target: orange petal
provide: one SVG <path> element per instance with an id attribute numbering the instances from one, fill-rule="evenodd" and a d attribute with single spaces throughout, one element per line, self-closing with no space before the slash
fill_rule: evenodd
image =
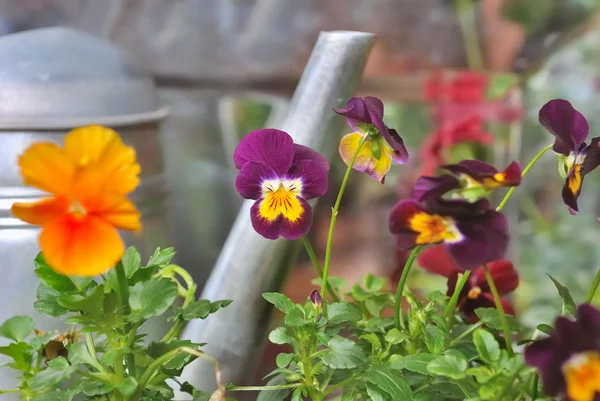
<path id="1" fill-rule="evenodd" d="M 20 156 L 18 162 L 25 184 L 35 187 L 44 191 L 58 195 L 67 196 L 71 190 L 72 179 L 75 171 L 75 166 L 70 160 L 66 153 L 57 144 L 46 142 L 41 142 L 32 145 Z"/>
<path id="2" fill-rule="evenodd" d="M 17 202 L 12 205 L 11 211 L 14 216 L 30 224 L 41 225 L 66 213 L 69 208 L 69 202 L 64 198 L 45 198 L 40 201 L 29 203 Z"/>
<path id="3" fill-rule="evenodd" d="M 84 208 L 90 213 L 96 215 L 109 223 L 115 227 L 120 229 L 137 231 L 141 229 L 140 214 L 135 205 L 126 198 L 118 196 L 104 196 L 90 199 L 91 202 L 84 203 Z"/>
<path id="4" fill-rule="evenodd" d="M 53 269 L 62 274 L 73 276 L 94 276 L 102 273 L 115 265 L 124 252 L 124 245 L 116 229 L 100 218 L 92 215 L 78 216 L 67 214 L 62 217 L 51 221 L 43 227 L 40 237 L 40 245 L 46 261 Z"/>

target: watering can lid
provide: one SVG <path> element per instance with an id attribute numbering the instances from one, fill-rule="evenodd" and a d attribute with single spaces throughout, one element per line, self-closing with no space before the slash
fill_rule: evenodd
<path id="1" fill-rule="evenodd" d="M 66 129 L 91 124 L 118 126 L 140 124 L 159 120 L 166 115 L 166 110 L 160 108 L 152 76 L 141 68 L 121 49 L 102 39 L 74 29 L 62 27 L 52 27 L 12 34 L 0 38 L 0 129 Z"/>

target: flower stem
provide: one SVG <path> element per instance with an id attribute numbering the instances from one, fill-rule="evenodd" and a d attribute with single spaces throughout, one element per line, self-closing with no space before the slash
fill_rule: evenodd
<path id="1" fill-rule="evenodd" d="M 421 250 L 422 246 L 418 246 L 413 249 L 406 262 L 399 281 L 395 298 L 395 308 L 394 319 L 396 328 L 400 329 L 404 327 L 404 322 L 402 316 L 401 300 L 405 285 L 410 271 L 414 261 L 416 257 Z"/>
<path id="2" fill-rule="evenodd" d="M 513 356 L 514 352 L 512 347 L 511 334 L 507 319 L 501 301 L 498 291 L 492 276 L 487 265 L 483 264 L 483 269 L 488 285 L 493 295 L 494 300 L 504 332 L 506 349 L 509 355 L 509 356 Z"/>
<path id="3" fill-rule="evenodd" d="M 287 389 L 291 389 L 296 388 L 303 385 L 300 383 L 296 383 L 292 384 L 289 384 L 269 386 L 231 386 L 227 387 L 227 391 L 269 391 Z"/>
<path id="4" fill-rule="evenodd" d="M 191 275 L 184 269 L 176 265 L 170 265 L 161 270 L 160 275 L 164 277 L 169 278 L 176 281 L 179 288 L 180 284 L 174 277 L 176 273 L 178 275 L 182 278 L 186 285 L 186 289 L 183 295 L 184 299 L 182 306 L 184 308 L 194 301 L 197 287 Z M 179 318 L 171 328 L 163 337 L 160 341 L 165 343 L 177 338 L 184 326 L 185 322 L 183 319 Z"/>
<path id="5" fill-rule="evenodd" d="M 597 289 L 600 284 L 600 269 L 599 269 L 595 277 L 591 287 L 588 293 L 586 298 L 585 303 L 591 303 L 595 295 Z"/>
<path id="6" fill-rule="evenodd" d="M 130 314 L 131 309 L 129 303 L 129 283 L 122 264 L 120 260 L 115 267 L 115 273 L 116 273 L 119 291 L 121 307 L 124 315 L 126 316 Z M 126 356 L 126 361 L 129 375 L 135 377 L 136 373 L 135 357 L 133 352 L 129 352 Z M 129 324 L 125 328 L 128 333 L 131 329 L 133 325 Z"/>
<path id="7" fill-rule="evenodd" d="M 475 17 L 475 8 L 473 2 L 470 0 L 456 0 L 456 10 L 462 34 L 465 51 L 467 58 L 467 64 L 471 70 L 482 70 L 484 66 L 483 58 L 479 41 Z"/>
<path id="8" fill-rule="evenodd" d="M 364 144 L 369 137 L 369 135 L 365 134 L 359 143 L 349 163 L 344 176 L 333 208 L 332 213 L 326 246 L 325 257 L 323 269 L 323 273 L 320 293 L 322 298 L 324 298 L 326 287 L 327 289 L 327 282 L 331 258 L 331 250 L 336 220 L 343 195 L 354 164 Z"/>
<path id="9" fill-rule="evenodd" d="M 314 268 L 317 274 L 323 282 L 323 271 L 317 256 L 311 243 L 306 235 L 301 237 L 302 242 Z M 328 282 L 326 288 L 330 295 L 334 301 L 338 302 L 340 299 L 329 283 Z"/>
<path id="10" fill-rule="evenodd" d="M 550 144 L 538 152 L 528 164 L 523 171 L 521 176 L 524 177 L 545 152 L 552 148 L 554 144 Z M 513 193 L 516 189 L 516 187 L 511 187 L 501 202 L 496 209 L 496 211 L 500 211 L 506 204 Z"/>
<path id="11" fill-rule="evenodd" d="M 442 316 L 442 319 L 445 320 L 449 317 L 456 308 L 460 294 L 470 275 L 471 271 L 467 270 L 461 276 L 455 287 L 454 292 L 449 302 L 446 307 Z"/>
<path id="12" fill-rule="evenodd" d="M 484 324 L 480 321 L 473 325 L 469 326 L 469 328 L 462 333 L 453 340 L 450 342 L 449 347 L 450 348 L 460 342 L 460 341 L 478 328 L 482 326 Z"/>

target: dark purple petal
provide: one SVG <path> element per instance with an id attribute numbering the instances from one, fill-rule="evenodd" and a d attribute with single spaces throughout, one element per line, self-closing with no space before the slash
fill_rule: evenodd
<path id="1" fill-rule="evenodd" d="M 562 196 L 564 203 L 568 206 L 569 210 L 572 215 L 577 215 L 578 211 L 578 205 L 577 200 L 580 195 L 584 177 L 581 174 L 579 184 L 575 192 L 572 191 L 570 183 L 571 181 L 576 182 L 577 178 L 575 177 L 576 173 L 573 168 L 572 168 L 568 174 L 563 187 L 562 192 Z"/>
<path id="2" fill-rule="evenodd" d="M 441 168 L 445 169 L 456 175 L 465 174 L 476 179 L 481 179 L 484 177 L 489 177 L 494 175 L 498 173 L 498 170 L 494 167 L 482 161 L 478 160 L 464 160 L 456 164 L 449 164 L 441 166 Z"/>
<path id="3" fill-rule="evenodd" d="M 550 396 L 555 396 L 565 388 L 565 380 L 562 374 L 561 368 L 563 361 L 557 361 L 554 349 L 556 345 L 552 338 L 542 339 L 527 346 L 524 354 L 526 363 L 531 366 L 537 368 L 541 375 L 543 385 L 544 393 Z"/>
<path id="4" fill-rule="evenodd" d="M 318 290 L 316 289 L 312 291 L 309 297 L 310 300 L 313 305 L 318 306 L 322 305 L 323 300 Z"/>
<path id="5" fill-rule="evenodd" d="M 412 195 L 412 198 L 421 201 L 433 197 L 440 197 L 452 190 L 459 188 L 460 184 L 458 179 L 450 175 L 444 175 L 435 177 L 429 176 L 421 176 L 416 180 Z"/>
<path id="6" fill-rule="evenodd" d="M 582 166 L 581 174 L 585 175 L 597 168 L 600 164 L 600 137 L 592 138 L 591 144 L 585 148 L 582 152 L 585 156 Z"/>
<path id="7" fill-rule="evenodd" d="M 298 144 L 294 144 L 294 163 L 303 160 L 312 160 L 318 163 L 325 171 L 329 171 L 329 163 L 327 159 L 323 155 L 307 146 L 302 145 Z"/>
<path id="8" fill-rule="evenodd" d="M 384 104 L 379 98 L 371 96 L 364 97 L 364 102 L 366 106 L 372 121 L 374 121 L 375 117 L 382 120 L 384 115 Z"/>
<path id="9" fill-rule="evenodd" d="M 268 239 L 276 239 L 281 236 L 287 239 L 298 239 L 307 233 L 310 229 L 313 219 L 312 210 L 309 204 L 304 199 L 298 199 L 303 209 L 303 214 L 297 221 L 293 222 L 290 221 L 280 214 L 275 220 L 270 221 L 262 217 L 259 212 L 262 199 L 258 199 L 251 208 L 251 220 L 254 230 L 259 234 Z"/>
<path id="10" fill-rule="evenodd" d="M 411 231 L 408 231 L 395 234 L 396 238 L 396 244 L 397 248 L 404 252 L 412 250 L 416 247 L 416 239 L 418 234 Z"/>
<path id="11" fill-rule="evenodd" d="M 239 144 L 234 153 L 234 162 L 237 168 L 241 169 L 245 163 L 252 161 L 265 164 L 273 169 L 279 176 L 283 176 L 289 169 L 292 164 L 294 156 L 293 138 L 283 131 L 272 129 L 261 129 L 247 134 Z"/>
<path id="12" fill-rule="evenodd" d="M 334 108 L 333 111 L 345 117 L 348 124 L 353 130 L 358 131 L 357 123 L 365 123 L 367 124 L 372 123 L 370 115 L 365 102 L 362 98 L 354 97 L 349 100 L 344 108 Z"/>
<path id="13" fill-rule="evenodd" d="M 487 265 L 498 291 L 500 295 L 508 294 L 514 291 L 518 287 L 519 281 L 519 277 L 517 272 L 514 268 L 512 262 L 505 260 L 499 260 L 488 263 Z M 482 268 L 476 268 L 469 277 L 469 281 L 475 286 L 482 288 L 483 291 L 488 292 L 490 291 L 485 274 Z"/>
<path id="14" fill-rule="evenodd" d="M 409 228 L 410 220 L 416 213 L 423 212 L 424 210 L 420 203 L 414 199 L 404 199 L 395 204 L 390 211 L 389 224 L 389 228 L 390 232 L 397 235 L 403 233 L 413 233 L 413 231 Z"/>
<path id="15" fill-rule="evenodd" d="M 486 217 L 469 220 L 457 220 L 456 225 L 463 238 L 460 242 L 452 243 L 446 243 L 450 254 L 458 265 L 465 269 L 471 270 L 482 264 L 501 259 L 505 254 L 508 244 L 507 224 L 505 216 L 497 212 L 489 212 Z"/>
<path id="16" fill-rule="evenodd" d="M 548 102 L 540 109 L 539 116 L 539 121 L 548 131 L 554 135 L 556 139 L 553 148 L 555 152 L 568 156 L 572 152 L 577 152 L 587 137 L 589 130 L 588 123 L 583 115 L 573 108 L 570 102 L 560 99 L 556 99 Z"/>
<path id="17" fill-rule="evenodd" d="M 265 180 L 274 179 L 278 179 L 277 174 L 267 165 L 257 162 L 247 162 L 242 167 L 236 179 L 235 185 L 238 192 L 241 196 L 247 199 L 259 199 L 262 195 L 262 182 Z"/>
<path id="18" fill-rule="evenodd" d="M 394 155 L 393 160 L 397 163 L 403 164 L 407 162 L 409 158 L 409 154 L 406 148 L 403 140 L 395 129 L 388 128 L 389 138 L 384 137 L 387 143 L 391 146 L 394 151 Z"/>
<path id="19" fill-rule="evenodd" d="M 305 199 L 310 199 L 324 195 L 326 193 L 328 186 L 328 179 L 327 170 L 323 168 L 323 165 L 313 160 L 301 160 L 294 163 L 284 178 L 290 180 L 300 178 L 302 182 L 301 196 Z"/>
<path id="20" fill-rule="evenodd" d="M 589 304 L 582 304 L 578 306 L 577 314 L 578 320 L 583 328 L 592 332 L 596 342 L 598 343 L 598 348 L 600 351 L 600 310 Z"/>

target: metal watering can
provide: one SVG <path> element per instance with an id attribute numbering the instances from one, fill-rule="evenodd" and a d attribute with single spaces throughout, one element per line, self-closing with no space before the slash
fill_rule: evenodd
<path id="1" fill-rule="evenodd" d="M 245 201 L 241 209 L 201 296 L 208 299 L 233 299 L 233 303 L 223 310 L 207 319 L 190 322 L 183 333 L 183 338 L 208 343 L 202 350 L 220 362 L 223 373 L 223 380 L 243 384 L 254 379 L 253 374 L 260 347 L 265 337 L 271 310 L 270 305 L 262 299 L 261 293 L 280 289 L 295 254 L 297 244 L 282 240 L 270 241 L 257 234 L 251 226 L 249 210 L 254 201 Z M 332 112 L 332 108 L 342 106 L 357 89 L 367 57 L 375 38 L 372 34 L 340 31 L 321 33 L 293 97 L 287 118 L 280 128 L 294 137 L 295 142 L 307 145 L 330 156 L 338 140 L 338 135 L 344 123 L 343 119 Z M 215 389 L 214 369 L 211 364 L 198 359 L 185 369 L 182 379 L 206 391 Z M 182 399 L 182 395 L 176 395 L 176 399 Z"/>

